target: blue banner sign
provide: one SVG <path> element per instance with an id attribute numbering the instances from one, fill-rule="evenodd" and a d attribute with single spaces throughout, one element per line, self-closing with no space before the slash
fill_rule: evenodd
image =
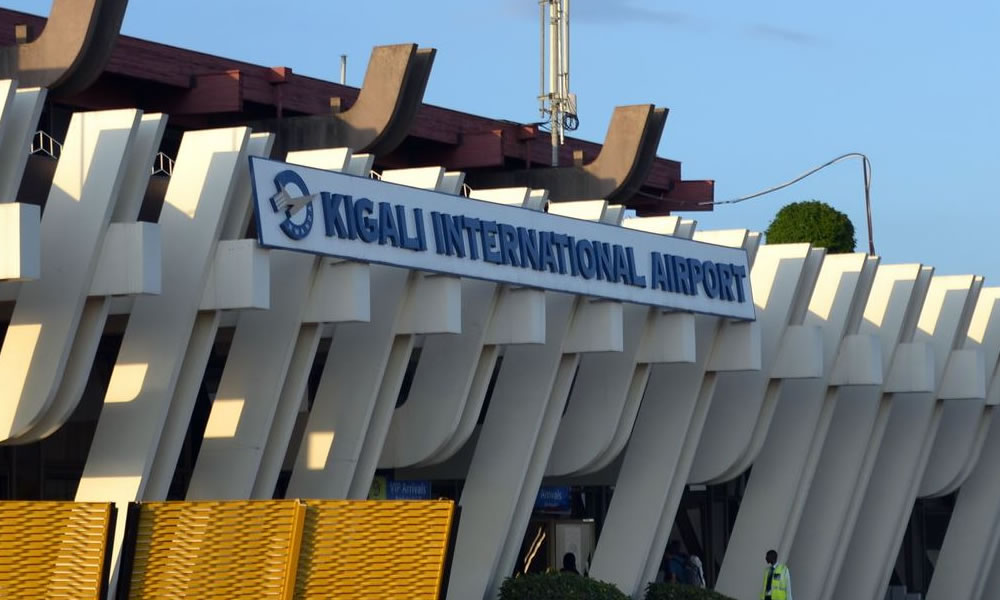
<path id="1" fill-rule="evenodd" d="M 530 287 L 746 320 L 756 318 L 749 282 L 748 254 L 743 250 L 650 233 L 634 229 L 576 219 L 254 157 L 250 159 L 259 244 L 266 246 Z"/>
<path id="2" fill-rule="evenodd" d="M 536 497 L 535 510 L 554 512 L 567 512 L 571 510 L 571 491 L 569 486 L 542 486 L 539 491 Z"/>
<path id="3" fill-rule="evenodd" d="M 420 480 L 405 481 L 397 480 L 388 480 L 386 489 L 387 491 L 387 499 L 392 500 L 425 500 L 431 498 L 431 486 L 430 481 Z"/>

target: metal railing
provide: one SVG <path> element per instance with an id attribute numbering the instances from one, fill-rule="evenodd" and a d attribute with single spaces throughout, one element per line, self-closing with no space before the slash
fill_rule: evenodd
<path id="1" fill-rule="evenodd" d="M 62 148 L 62 144 L 57 140 L 46 132 L 39 130 L 33 136 L 30 148 L 30 155 L 36 155 L 41 154 L 57 160 L 61 154 Z"/>
<path id="2" fill-rule="evenodd" d="M 473 190 L 468 184 L 463 183 L 458 195 L 465 197 L 470 197 Z M 369 171 L 369 178 L 377 180 L 382 180 L 382 174 L 374 170 Z"/>
<path id="3" fill-rule="evenodd" d="M 158 152 L 154 159 L 151 172 L 153 176 L 160 175 L 170 177 L 172 174 L 174 166 L 174 160 L 162 152 Z"/>

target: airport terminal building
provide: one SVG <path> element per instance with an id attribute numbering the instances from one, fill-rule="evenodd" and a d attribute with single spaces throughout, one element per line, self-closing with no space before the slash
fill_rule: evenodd
<path id="1" fill-rule="evenodd" d="M 567 138 L 557 167 L 549 166 L 549 140 L 538 128 L 422 104 L 436 52 L 410 44 L 375 47 L 361 89 L 296 75 L 291 68 L 254 65 L 118 35 L 126 0 L 55 0 L 50 19 L 0 10 L 0 360 L 0 537 L 30 536 L 34 511 L 103 507 L 102 579 L 130 571 L 132 597 L 144 597 L 136 554 L 157 538 L 131 520 L 143 504 L 169 522 L 173 509 L 269 511 L 235 519 L 236 527 L 276 519 L 293 546 L 324 528 L 318 512 L 343 500 L 373 500 L 369 544 L 399 545 L 390 507 L 425 506 L 446 530 L 425 598 L 493 599 L 506 576 L 552 568 L 570 551 L 583 571 L 638 598 L 658 573 L 671 539 L 702 559 L 709 586 L 740 600 L 759 598 L 764 551 L 774 547 L 793 573 L 795 596 L 819 600 L 905 598 L 968 600 L 1000 597 L 1000 481 L 992 458 L 1000 456 L 1000 429 L 991 419 L 1000 395 L 1000 288 L 985 287 L 982 276 L 936 274 L 931 264 L 890 264 L 864 253 L 834 255 L 808 244 L 768 245 L 758 231 L 699 229 L 695 216 L 713 199 L 713 182 L 683 180 L 680 162 L 655 156 L 668 111 L 649 104 L 616 108 L 603 145 Z M 273 589 L 279 598 L 306 597 L 305 568 L 316 544 L 275 568 L 292 577 Z M 192 557 L 230 552 L 188 541 Z M 0 558 L 0 569 L 19 570 L 19 561 Z M 113 582 L 98 594 L 125 596 Z"/>

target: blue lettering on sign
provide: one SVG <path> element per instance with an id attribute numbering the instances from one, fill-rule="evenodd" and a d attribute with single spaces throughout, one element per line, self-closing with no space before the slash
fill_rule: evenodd
<path id="1" fill-rule="evenodd" d="M 386 498 L 390 500 L 426 500 L 432 498 L 430 481 L 421 480 L 419 481 L 411 481 L 387 480 Z"/>
<path id="2" fill-rule="evenodd" d="M 568 235 L 553 233 L 551 237 L 553 243 L 557 249 L 557 256 L 558 270 L 559 274 L 566 274 L 566 261 L 565 254 L 569 247 L 569 240 Z"/>
<path id="3" fill-rule="evenodd" d="M 646 276 L 638 275 L 637 272 L 635 262 L 634 249 L 628 246 L 625 250 L 626 252 L 630 284 L 635 287 L 645 288 L 647 287 Z"/>
<path id="4" fill-rule="evenodd" d="M 341 194 L 332 194 L 328 192 L 321 192 L 321 200 L 323 207 L 326 236 L 331 237 L 336 236 L 342 239 L 348 237 L 348 230 L 342 215 L 340 207 L 343 203 L 345 196 Z"/>
<path id="5" fill-rule="evenodd" d="M 497 239 L 498 229 L 497 223 L 493 221 L 480 221 L 480 230 L 484 260 L 491 263 L 498 264 L 502 264 L 502 256 Z"/>
<path id="6" fill-rule="evenodd" d="M 539 237 L 539 242 L 541 249 L 541 271 L 547 270 L 553 273 L 558 272 L 558 264 L 553 251 L 552 238 L 553 232 L 540 232 Z"/>
<path id="7" fill-rule="evenodd" d="M 371 218 L 374 208 L 372 201 L 367 198 L 359 198 L 354 204 L 353 217 L 355 221 L 355 227 L 358 232 L 359 237 L 366 243 L 372 243 L 378 239 L 377 222 Z"/>
<path id="8" fill-rule="evenodd" d="M 538 235 L 536 230 L 523 227 L 518 227 L 519 260 L 522 267 L 536 270 L 540 270 L 541 261 L 538 240 Z"/>
<path id="9" fill-rule="evenodd" d="M 399 232 L 393 214 L 392 206 L 387 202 L 379 202 L 379 216 L 378 220 L 379 244 L 384 246 L 387 242 L 396 247 L 401 247 Z"/>
<path id="10" fill-rule="evenodd" d="M 588 280 L 593 278 L 596 273 L 596 261 L 593 244 L 588 240 L 578 240 L 576 248 L 577 259 L 581 275 Z"/>
<path id="11" fill-rule="evenodd" d="M 744 282 L 746 278 L 746 268 L 741 265 L 731 265 L 731 269 L 735 278 L 737 295 L 739 303 L 744 303 L 746 300 L 744 289 Z"/>
<path id="12" fill-rule="evenodd" d="M 478 235 L 481 230 L 481 224 L 479 219 L 472 217 L 462 216 L 455 218 L 460 218 L 463 227 L 467 235 L 468 243 L 468 253 L 471 259 L 475 260 L 479 260 L 478 240 Z"/>
<path id="13" fill-rule="evenodd" d="M 571 489 L 567 486 L 544 486 L 540 488 L 536 497 L 535 506 L 535 510 L 560 511 L 567 511 L 571 510 Z"/>
<path id="14" fill-rule="evenodd" d="M 396 204 L 397 222 L 402 240 L 402 244 L 404 248 L 417 251 L 425 251 L 427 247 L 425 231 L 423 227 L 423 211 L 417 207 L 413 209 L 415 228 L 415 233 L 412 237 L 408 235 L 408 227 L 405 215 L 405 207 Z"/>
<path id="15" fill-rule="evenodd" d="M 310 234 L 314 219 L 313 198 L 322 206 L 322 229 L 325 236 L 422 252 L 427 252 L 432 241 L 435 254 L 511 267 L 656 290 L 741 304 L 747 302 L 747 269 L 742 265 L 704 260 L 657 251 L 651 251 L 649 272 L 638 273 L 634 247 L 592 239 L 577 239 L 564 233 L 437 211 L 430 212 L 430 237 L 425 229 L 424 211 L 419 208 L 326 191 L 311 195 L 302 177 L 293 170 L 283 170 L 273 178 L 277 193 L 269 199 L 274 213 L 285 212 L 279 229 L 290 239 L 301 240 Z"/>
<path id="16" fill-rule="evenodd" d="M 677 290 L 681 293 L 688 295 L 693 295 L 697 292 L 693 288 L 688 270 L 688 261 L 686 259 L 671 255 L 668 255 L 668 259 L 673 265 L 675 280 L 677 283 Z"/>
<path id="17" fill-rule="evenodd" d="M 511 225 L 502 223 L 498 224 L 500 252 L 503 264 L 516 267 L 521 265 L 517 257 L 517 230 Z"/>
<path id="18" fill-rule="evenodd" d="M 613 267 L 611 245 L 605 242 L 594 241 L 593 245 L 597 259 L 597 279 L 609 281 L 614 281 Z"/>
<path id="19" fill-rule="evenodd" d="M 654 289 L 659 289 L 663 291 L 673 291 L 673 287 L 668 274 L 664 258 L 659 252 L 653 251 L 651 254 L 651 284 Z"/>

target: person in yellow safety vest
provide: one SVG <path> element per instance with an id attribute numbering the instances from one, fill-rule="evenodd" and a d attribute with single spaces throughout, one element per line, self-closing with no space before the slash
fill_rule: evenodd
<path id="1" fill-rule="evenodd" d="M 763 587 L 760 596 L 761 600 L 792 600 L 790 573 L 786 565 L 777 562 L 778 556 L 776 550 L 769 550 L 766 555 L 766 561 L 768 565 L 765 570 L 764 576 Z"/>

